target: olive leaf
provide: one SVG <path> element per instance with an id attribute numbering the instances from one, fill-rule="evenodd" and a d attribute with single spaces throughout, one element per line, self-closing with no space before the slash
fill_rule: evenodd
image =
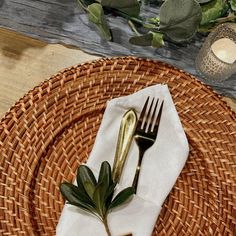
<path id="1" fill-rule="evenodd" d="M 115 208 L 119 206 L 128 200 L 130 196 L 134 193 L 134 191 L 133 187 L 129 187 L 125 189 L 120 192 L 114 199 L 111 203 L 109 207 L 109 209 L 111 209 Z"/>
<path id="2" fill-rule="evenodd" d="M 107 40 L 111 40 L 111 35 L 106 18 L 105 18 L 103 9 L 101 4 L 97 3 L 92 3 L 94 4 L 89 5 L 87 9 L 88 11 L 88 16 L 90 21 L 95 24 L 100 32 L 101 36 L 105 39 Z"/>
<path id="3" fill-rule="evenodd" d="M 105 216 L 107 211 L 106 212 L 105 205 L 105 192 L 106 194 L 105 189 L 105 183 L 102 183 L 102 182 L 97 185 L 93 195 L 93 202 L 95 203 L 96 207 L 96 209 L 98 213 L 101 216 L 102 220 Z"/>
<path id="4" fill-rule="evenodd" d="M 138 0 L 101 0 L 101 5 L 105 7 L 113 8 L 125 13 L 131 16 L 138 16 L 140 12 L 140 4 Z"/>
<path id="5" fill-rule="evenodd" d="M 203 25 L 209 24 L 211 23 L 219 17 L 221 17 L 223 11 L 225 7 L 225 1 L 223 0 L 214 0 L 206 4 L 202 5 L 202 19 L 200 24 Z"/>
<path id="6" fill-rule="evenodd" d="M 86 190 L 86 189 L 88 185 L 89 184 L 93 186 L 93 189 L 96 186 L 97 182 L 92 172 L 87 166 L 83 165 L 82 164 L 78 170 L 77 175 L 77 184 L 81 192 L 82 191 L 85 195 L 89 196 L 89 195 Z"/>
<path id="7" fill-rule="evenodd" d="M 112 209 L 119 206 L 128 200 L 134 193 L 134 187 L 129 187 L 123 190 L 114 197 L 116 183 L 113 182 L 112 177 L 111 168 L 109 163 L 105 161 L 101 165 L 99 173 L 98 182 L 90 168 L 85 165 L 81 165 L 78 169 L 77 174 L 77 186 L 70 183 L 62 183 L 60 186 L 60 190 L 63 196 L 68 202 L 70 204 L 80 208 L 85 211 L 89 212 L 99 218 L 103 223 L 105 228 L 108 235 L 110 235 L 110 231 L 107 222 L 107 216 Z"/>
<path id="8" fill-rule="evenodd" d="M 150 46 L 158 48 L 164 45 L 163 36 L 163 34 L 162 33 L 154 32 L 149 32 L 146 34 L 138 36 L 134 36 L 130 38 L 129 42 L 132 44 L 140 46 Z"/>
<path id="9" fill-rule="evenodd" d="M 62 183 L 60 186 L 60 190 L 65 199 L 72 205 L 82 208 L 82 209 L 91 213 L 94 214 L 95 204 L 81 192 L 79 188 L 74 185 L 70 183 Z"/>
<path id="10" fill-rule="evenodd" d="M 95 190 L 95 186 L 90 182 L 86 181 L 85 183 L 84 181 L 84 188 L 86 192 L 90 198 L 91 199 L 93 199 L 93 197 Z"/>
<path id="11" fill-rule="evenodd" d="M 108 209 L 109 207 L 109 206 L 111 203 L 114 193 L 116 185 L 116 183 L 114 183 L 110 185 L 106 193 L 105 200 L 105 205 Z"/>
<path id="12" fill-rule="evenodd" d="M 102 182 L 106 183 L 107 186 L 110 186 L 112 183 L 112 179 L 111 168 L 109 164 L 107 163 L 109 162 L 103 162 L 101 166 L 101 167 L 98 179 L 98 183 Z"/>
<path id="13" fill-rule="evenodd" d="M 90 168 L 85 165 L 81 165 L 79 169 L 78 168 L 77 179 L 77 184 L 81 183 L 83 186 L 85 182 L 90 182 L 95 186 L 97 183 L 96 179 L 93 173 Z"/>
<path id="14" fill-rule="evenodd" d="M 162 5 L 160 9 L 160 30 L 168 36 L 172 41 L 177 42 L 181 42 L 189 39 L 193 37 L 197 30 L 202 17 L 202 13 L 201 8 L 198 2 L 194 0 L 166 0 Z"/>

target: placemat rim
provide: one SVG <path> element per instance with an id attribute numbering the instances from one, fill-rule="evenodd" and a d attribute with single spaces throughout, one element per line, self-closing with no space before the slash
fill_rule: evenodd
<path id="1" fill-rule="evenodd" d="M 11 179 L 14 180 L 18 172 L 18 164 L 23 162 L 17 156 L 29 159 L 31 174 L 27 181 L 22 185 L 34 189 L 27 194 L 21 194 L 24 198 L 19 198 L 19 202 L 24 202 L 26 207 L 25 213 L 30 212 L 34 216 L 24 215 L 26 220 L 19 224 L 19 229 L 9 214 L 9 219 L 5 224 L 5 229 L 14 230 L 26 230 L 23 232 L 35 232 L 37 236 L 49 229 L 53 232 L 58 215 L 61 211 L 61 204 L 60 195 L 56 192 L 57 198 L 49 198 L 48 192 L 50 188 L 56 191 L 58 185 L 63 179 L 68 177 L 62 166 L 68 166 L 68 161 L 58 161 L 68 159 L 79 165 L 78 160 L 71 159 L 75 152 L 62 148 L 68 145 L 57 146 L 56 140 L 59 136 L 67 143 L 69 131 L 62 137 L 60 132 L 54 128 L 63 121 L 67 121 L 71 124 L 77 121 L 78 115 L 82 112 L 90 111 L 92 103 L 92 110 L 96 96 L 90 100 L 86 92 L 88 88 L 94 90 L 94 84 L 101 89 L 94 94 L 106 94 L 101 107 L 105 106 L 105 102 L 113 97 L 122 96 L 154 84 L 167 84 L 169 88 L 180 116 L 183 120 L 183 127 L 190 138 L 192 158 L 186 165 L 188 169 L 193 171 L 190 175 L 184 169 L 182 173 L 183 177 L 174 193 L 169 195 L 168 205 L 164 205 L 160 220 L 154 230 L 155 235 L 159 235 L 158 232 L 173 232 L 191 233 L 190 228 L 180 227 L 180 229 L 176 226 L 188 219 L 188 226 L 197 232 L 201 229 L 202 235 L 207 235 L 217 227 L 217 232 L 234 232 L 235 223 L 232 214 L 234 210 L 234 199 L 231 189 L 234 178 L 233 169 L 234 161 L 235 126 L 234 122 L 236 114 L 216 92 L 190 74 L 171 65 L 156 60 L 133 57 L 113 57 L 109 58 L 103 58 L 82 63 L 63 69 L 39 84 L 25 94 L 6 114 L 0 123 L 0 131 L 3 131 L 3 138 L 2 147 L 5 143 L 10 149 L 5 148 L 4 154 L 7 160 L 14 152 L 16 162 L 7 162 L 6 167 L 12 163 L 13 167 L 17 169 L 10 172 L 7 168 L 5 173 L 12 173 L 12 177 L 6 183 L 11 183 Z M 38 171 L 41 164 L 37 163 L 43 163 L 42 168 L 48 163 L 47 174 L 41 176 L 53 176 L 55 164 L 59 167 L 60 178 L 54 184 L 46 178 L 42 181 Z M 84 155 L 84 144 L 92 146 L 95 135 L 89 141 L 82 142 L 78 139 L 74 149 L 82 151 L 77 155 L 86 160 L 90 152 L 87 148 Z M 76 137 L 88 137 L 91 132 L 87 132 L 90 124 L 85 121 L 77 123 L 78 131 L 74 133 Z M 43 114 L 47 118 L 42 120 L 45 125 L 51 124 L 51 126 L 43 126 L 46 132 L 42 135 L 37 130 L 30 128 L 29 124 L 37 125 L 42 117 L 37 115 L 35 120 L 34 114 Z M 41 162 L 46 156 L 50 137 L 46 134 L 52 134 L 51 140 L 55 145 L 55 155 L 51 162 L 47 160 Z M 21 189 L 12 187 L 14 191 L 9 202 L 5 201 L 9 213 L 20 212 L 18 208 L 11 210 L 11 201 Z M 20 149 L 11 149 L 18 141 L 25 140 L 25 153 Z M 41 196 L 44 202 L 49 201 L 49 206 L 45 208 L 36 201 Z M 90 134 L 95 133 L 100 124 L 99 122 L 103 115 L 102 110 L 96 121 L 96 129 Z M 22 139 L 22 122 L 24 128 L 25 120 L 28 128 L 26 135 Z M 166 217 L 171 217 L 165 229 L 161 226 Z M 40 183 L 46 188 L 38 188 L 37 193 L 34 180 Z M 225 224 L 224 231 L 218 227 L 221 218 Z M 218 202 L 212 207 L 204 208 L 206 200 L 206 206 L 210 206 L 217 196 Z M 33 149 L 28 149 L 31 139 L 36 141 Z M 60 128 L 63 132 L 69 126 L 64 122 Z M 62 106 L 57 106 L 64 98 L 67 102 Z M 206 220 L 203 213 L 212 217 L 212 220 Z M 196 204 L 199 208 L 196 213 L 192 212 Z M 108 89 L 104 91 L 106 85 L 115 89 L 115 91 Z M 36 113 L 30 112 L 31 106 L 36 109 Z M 52 208 L 50 201 L 56 204 L 56 209 Z M 201 142 L 203 136 L 209 145 Z M 172 213 L 168 210 L 175 206 L 177 207 Z M 21 221 L 23 215 L 17 214 L 19 220 Z M 209 230 L 200 227 L 210 225 Z M 15 124 L 19 132 L 14 132 Z M 51 222 L 45 218 L 49 214 Z M 119 90 L 119 85 L 123 86 L 123 90 Z M 33 156 L 31 150 L 38 154 Z M 192 199 L 194 192 L 198 194 Z M 62 159 L 57 158 L 58 152 Z M 204 162 L 198 162 L 203 157 Z M 195 227 L 192 220 L 198 224 Z M 42 137 L 43 143 L 38 142 Z M 195 219 L 195 215 L 199 217 L 199 220 Z M 37 153 L 40 148 L 43 152 Z M 188 188 L 186 192 L 186 186 L 193 186 Z M 41 144 L 46 145 L 41 149 Z M 43 99 L 49 99 L 49 103 Z M 213 139 L 209 139 L 213 133 Z M 58 95 L 60 100 L 55 99 Z M 105 82 L 100 83 L 104 78 Z M 73 131 L 74 127 L 68 130 Z M 73 108 L 72 116 L 70 112 Z M 204 151 L 209 149 L 209 153 Z M 48 212 L 48 208 L 53 210 Z"/>
<path id="2" fill-rule="evenodd" d="M 97 59 L 90 60 L 70 66 L 60 70 L 54 74 L 49 77 L 45 79 L 37 85 L 35 86 L 27 92 L 15 102 L 3 116 L 0 120 L 0 125 L 6 120 L 8 119 L 8 115 L 9 117 L 15 108 L 16 109 L 24 99 L 26 97 L 38 88 L 42 87 L 45 84 L 51 79 L 52 79 L 67 71 L 68 71 L 73 68 L 90 65 L 90 64 L 94 63 L 98 63 L 106 61 L 121 60 L 133 60 L 144 61 L 154 63 L 158 63 L 168 67 L 178 72 L 185 74 L 185 75 L 190 77 L 196 81 L 196 82 L 205 87 L 209 90 L 209 92 L 213 94 L 213 96 L 220 100 L 224 106 L 224 108 L 228 111 L 230 115 L 236 118 L 236 112 L 228 105 L 226 101 L 223 100 L 223 97 L 214 90 L 208 85 L 201 81 L 196 77 L 189 73 L 172 65 L 165 62 L 159 61 L 158 59 L 156 60 L 143 57 L 127 56 L 118 56 L 116 57 L 104 57 Z"/>

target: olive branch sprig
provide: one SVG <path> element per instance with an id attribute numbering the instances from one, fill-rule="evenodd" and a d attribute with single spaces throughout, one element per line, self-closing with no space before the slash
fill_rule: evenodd
<path id="1" fill-rule="evenodd" d="M 111 235 L 107 219 L 108 214 L 115 208 L 121 205 L 127 201 L 134 193 L 133 187 L 129 187 L 124 189 L 115 196 L 114 195 L 116 184 L 113 180 L 111 170 L 110 164 L 105 160 L 101 165 L 98 179 L 97 181 L 91 169 L 88 166 L 84 165 L 79 166 L 76 179 L 77 181 L 77 186 L 71 183 L 65 182 L 60 185 L 60 190 L 62 194 L 69 204 L 73 205 L 95 216 L 102 222 L 104 226 L 108 236 L 112 236 Z"/>

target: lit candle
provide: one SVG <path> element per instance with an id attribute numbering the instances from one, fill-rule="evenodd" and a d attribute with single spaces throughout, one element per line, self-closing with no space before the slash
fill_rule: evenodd
<path id="1" fill-rule="evenodd" d="M 222 38 L 214 42 L 211 46 L 212 51 L 217 58 L 226 63 L 233 64 L 236 60 L 236 46 L 235 42 L 228 38 Z"/>

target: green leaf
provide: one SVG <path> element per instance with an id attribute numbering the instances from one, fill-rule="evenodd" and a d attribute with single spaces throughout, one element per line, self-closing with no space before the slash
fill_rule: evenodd
<path id="1" fill-rule="evenodd" d="M 132 44 L 140 46 L 151 46 L 153 37 L 154 36 L 150 33 L 149 33 L 142 35 L 138 36 L 134 36 L 129 39 L 129 42 Z"/>
<path id="2" fill-rule="evenodd" d="M 110 185 L 105 195 L 105 206 L 108 207 L 110 206 L 114 193 L 115 187 L 116 187 L 116 183 L 112 183 L 114 184 Z"/>
<path id="3" fill-rule="evenodd" d="M 110 164 L 106 161 L 104 161 L 101 165 L 100 171 L 99 174 L 98 183 L 103 182 L 105 182 L 107 185 L 108 186 L 113 183 L 112 178 L 111 169 Z"/>
<path id="4" fill-rule="evenodd" d="M 146 19 L 148 23 L 150 23 L 154 24 L 159 25 L 160 21 L 159 17 L 150 17 L 152 18 L 148 18 Z"/>
<path id="5" fill-rule="evenodd" d="M 131 37 L 129 41 L 132 44 L 140 46 L 151 46 L 157 48 L 158 48 L 164 45 L 163 36 L 163 34 L 162 33 L 154 32 L 150 32 L 144 35 Z"/>
<path id="6" fill-rule="evenodd" d="M 194 0 L 166 0 L 162 5 L 160 9 L 160 31 L 164 33 L 174 42 L 180 42 L 185 41 L 193 37 L 197 30 L 202 17 L 201 8 L 198 2 Z"/>
<path id="7" fill-rule="evenodd" d="M 95 0 L 77 0 L 77 1 L 80 5 L 87 6 L 96 2 Z"/>
<path id="8" fill-rule="evenodd" d="M 114 199 L 109 207 L 109 209 L 113 209 L 113 208 L 117 207 L 122 204 L 126 201 L 128 200 L 128 198 L 132 196 L 135 192 L 133 187 L 129 187 L 125 189 L 120 192 Z"/>
<path id="9" fill-rule="evenodd" d="M 95 190 L 95 186 L 90 182 L 86 182 L 84 183 L 84 187 L 85 189 L 87 194 L 89 195 L 90 199 L 93 199 L 93 195 Z"/>
<path id="10" fill-rule="evenodd" d="M 152 47 L 158 48 L 163 46 L 164 44 L 163 38 L 163 34 L 155 32 L 151 32 L 153 36 L 152 41 Z"/>
<path id="11" fill-rule="evenodd" d="M 230 0 L 229 2 L 232 10 L 235 11 L 236 11 L 236 0 Z"/>
<path id="12" fill-rule="evenodd" d="M 60 190 L 64 198 L 71 204 L 79 207 L 83 209 L 92 213 L 93 211 L 94 213 L 94 208 L 95 206 L 92 201 L 89 200 L 86 195 L 83 194 L 78 187 L 70 183 L 62 183 L 60 186 Z"/>
<path id="13" fill-rule="evenodd" d="M 105 7 L 112 8 L 116 9 L 125 13 L 129 15 L 130 16 L 136 17 L 139 16 L 140 10 L 140 4 L 138 0 L 101 0 L 101 5 Z"/>
<path id="14" fill-rule="evenodd" d="M 205 25 L 211 23 L 218 18 L 222 16 L 222 13 L 225 7 L 225 1 L 223 0 L 214 0 L 206 4 L 202 5 L 202 16 L 201 25 Z"/>
<path id="15" fill-rule="evenodd" d="M 103 218 L 104 218 L 106 212 L 105 205 L 105 203 L 106 187 L 104 183 L 100 183 L 96 186 L 93 196 L 93 200 L 96 206 L 97 211 L 99 215 Z"/>
<path id="16" fill-rule="evenodd" d="M 198 3 L 203 4 L 213 1 L 214 0 L 197 0 Z"/>
<path id="17" fill-rule="evenodd" d="M 134 192 L 133 186 L 122 191 L 112 200 L 116 184 L 112 180 L 111 168 L 108 162 L 103 162 L 100 169 L 99 178 L 99 182 L 98 184 L 91 170 L 87 166 L 83 165 L 78 168 L 77 179 L 78 187 L 70 183 L 62 183 L 60 186 L 61 193 L 68 202 L 68 203 L 78 207 L 86 211 L 91 213 L 100 219 L 104 223 L 107 219 L 107 215 L 111 209 L 117 207 L 128 199 Z"/>
<path id="18" fill-rule="evenodd" d="M 93 203 L 83 191 L 82 192 L 80 188 L 79 188 L 73 184 L 65 182 L 60 185 L 60 189 L 62 193 L 62 194 L 67 200 L 66 196 L 69 196 L 65 194 L 69 193 L 67 194 L 73 193 L 73 196 L 77 196 L 77 198 L 81 201 L 85 202 L 87 204 L 93 205 Z"/>
<path id="19" fill-rule="evenodd" d="M 96 179 L 93 173 L 90 168 L 85 165 L 81 165 L 78 169 L 77 176 L 77 183 L 78 187 L 84 187 L 84 183 L 87 182 L 89 182 L 95 186 L 97 183 Z"/>
<path id="20" fill-rule="evenodd" d="M 159 4 L 163 2 L 165 0 L 144 0 L 144 3 L 147 4 Z"/>
<path id="21" fill-rule="evenodd" d="M 111 34 L 109 29 L 108 24 L 105 17 L 103 9 L 100 3 L 94 3 L 90 5 L 89 4 L 88 8 L 89 20 L 96 25 L 100 33 L 101 37 L 107 40 L 111 40 Z"/>
<path id="22" fill-rule="evenodd" d="M 97 2 L 95 1 L 97 0 L 82 0 L 87 6 L 92 4 Z"/>

